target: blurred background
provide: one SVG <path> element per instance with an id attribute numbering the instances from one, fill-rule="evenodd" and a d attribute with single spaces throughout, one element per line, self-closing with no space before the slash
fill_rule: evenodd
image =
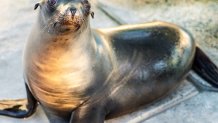
<path id="1" fill-rule="evenodd" d="M 149 22 L 157 20 L 175 23 L 176 24 L 186 29 L 191 33 L 198 44 L 218 66 L 218 0 L 97 0 L 92 0 L 93 5 L 93 9 L 95 13 L 95 18 L 91 20 L 91 26 L 94 28 L 104 28 L 117 26 L 117 24 L 96 6 L 100 2 L 107 6 L 107 10 L 123 20 L 127 23 L 140 23 Z M 35 3 L 39 1 L 35 0 L 0 0 L 0 68 L 0 99 L 25 98 L 25 92 L 22 74 L 22 51 L 26 40 L 33 24 L 36 20 L 37 11 L 33 10 Z M 145 121 L 141 122 L 146 123 L 217 123 L 218 119 L 218 93 L 202 92 L 204 93 L 197 93 L 190 99 L 183 102 L 168 110 Z M 48 121 L 40 107 L 33 116 L 27 119 L 16 119 L 0 116 L 0 123 L 48 123 Z M 126 116 L 124 120 L 117 119 L 112 121 L 108 121 L 108 123 L 123 123 L 128 122 L 128 118 L 131 119 L 136 116 L 132 114 L 131 116 Z M 142 110 L 138 115 L 144 114 Z"/>

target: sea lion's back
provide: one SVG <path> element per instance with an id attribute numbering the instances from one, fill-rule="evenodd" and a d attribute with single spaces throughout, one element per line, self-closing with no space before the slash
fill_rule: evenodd
<path id="1" fill-rule="evenodd" d="M 185 31 L 181 28 L 173 24 L 162 22 L 154 22 L 150 23 L 122 26 L 115 28 L 101 30 L 104 32 L 100 35 L 104 35 L 108 43 L 114 51 L 116 58 L 119 62 L 129 61 L 133 58 L 141 57 L 140 59 L 147 65 L 156 63 L 155 61 L 161 62 L 160 65 L 164 62 L 172 67 L 185 69 L 189 68 L 195 52 L 194 53 L 195 48 L 195 44 L 191 36 Z"/>

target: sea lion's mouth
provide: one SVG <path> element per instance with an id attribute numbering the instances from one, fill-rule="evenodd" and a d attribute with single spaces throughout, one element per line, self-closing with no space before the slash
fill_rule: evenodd
<path id="1" fill-rule="evenodd" d="M 79 18 L 74 20 L 60 21 L 54 22 L 53 26 L 52 24 L 53 27 L 52 28 L 56 31 L 54 32 L 58 33 L 73 32 L 78 31 L 82 25 L 82 23 L 84 23 L 82 18 Z"/>

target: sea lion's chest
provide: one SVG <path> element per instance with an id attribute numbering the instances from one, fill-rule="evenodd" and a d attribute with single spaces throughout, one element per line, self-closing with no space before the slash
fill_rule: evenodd
<path id="1" fill-rule="evenodd" d="M 68 110 L 76 107 L 85 101 L 89 96 L 84 92 L 88 87 L 89 83 L 91 83 L 93 79 L 93 74 L 91 66 L 90 57 L 84 52 L 77 50 L 76 52 L 71 50 L 65 51 L 62 49 L 49 49 L 49 47 L 47 51 L 40 52 L 36 52 L 25 57 L 30 60 L 26 60 L 25 72 L 27 77 L 28 83 L 34 95 L 41 103 L 50 107 L 55 107 L 58 109 L 64 109 Z"/>

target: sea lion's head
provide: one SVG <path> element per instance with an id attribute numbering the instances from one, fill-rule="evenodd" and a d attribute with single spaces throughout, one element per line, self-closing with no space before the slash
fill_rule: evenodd
<path id="1" fill-rule="evenodd" d="M 42 0 L 41 2 L 35 5 L 35 9 L 37 9 L 40 5 L 39 19 L 41 27 L 43 30 L 48 32 L 52 34 L 62 34 L 71 32 L 75 32 L 79 30 L 87 27 L 89 18 L 89 15 L 92 15 L 93 17 L 93 13 L 90 11 L 91 7 L 89 2 L 87 1 L 89 0 Z"/>

